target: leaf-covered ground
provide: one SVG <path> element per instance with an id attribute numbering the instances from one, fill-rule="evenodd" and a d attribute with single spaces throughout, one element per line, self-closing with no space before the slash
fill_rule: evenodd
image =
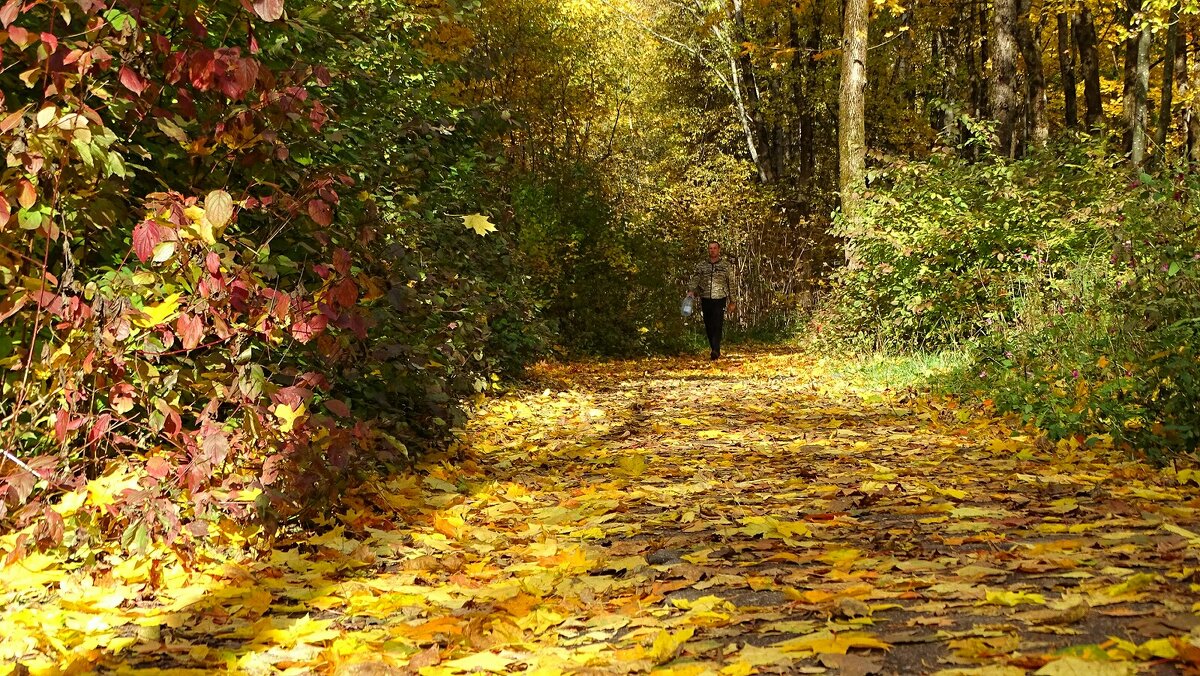
<path id="1" fill-rule="evenodd" d="M 735 355 L 716 364 L 691 358 L 542 368 L 535 388 L 484 402 L 454 455 L 432 461 L 418 473 L 375 481 L 357 490 L 323 532 L 276 542 L 270 554 L 249 558 L 232 545 L 227 559 L 181 561 L 163 551 L 129 559 L 99 552 L 82 568 L 67 551 L 31 555 L 0 570 L 0 673 L 165 670 L 362 674 L 569 673 L 753 674 L 762 673 L 1126 674 L 1195 672 L 1200 664 L 1200 532 L 1198 476 L 1189 470 L 1154 469 L 1112 454 L 1101 439 L 1053 444 L 984 414 L 918 395 L 857 385 L 814 356 L 761 353 Z M 61 505 L 68 517 L 72 500 L 104 499 L 104 485 Z"/>

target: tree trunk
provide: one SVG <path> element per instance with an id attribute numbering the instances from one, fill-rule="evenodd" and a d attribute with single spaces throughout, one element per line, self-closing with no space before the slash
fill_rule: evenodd
<path id="1" fill-rule="evenodd" d="M 742 46 L 749 40 L 741 0 L 731 0 L 727 10 L 731 24 L 729 44 L 731 72 L 743 100 L 744 115 L 751 130 L 751 135 L 756 141 L 755 161 L 762 181 L 767 184 L 774 179 L 770 154 L 769 134 L 764 128 L 760 101 L 761 96 L 754 73 L 750 54 Z"/>
<path id="2" fill-rule="evenodd" d="M 814 56 L 821 50 L 824 26 L 824 4 L 818 0 L 813 6 L 813 18 L 808 43 L 808 57 L 806 61 L 805 78 L 805 88 L 811 98 L 817 90 L 821 69 Z M 816 107 L 810 102 L 806 108 L 804 117 L 808 125 L 808 142 L 802 164 L 805 175 L 812 179 L 817 173 L 817 161 L 821 145 L 818 135 L 818 117 Z M 823 124 L 825 143 L 829 143 L 832 127 L 828 124 Z"/>
<path id="3" fill-rule="evenodd" d="M 948 104 L 956 99 L 961 100 L 961 91 L 958 86 L 960 65 L 958 53 L 956 51 L 959 40 L 959 31 L 957 27 L 946 28 L 942 33 L 944 68 L 945 75 L 942 90 L 943 100 Z M 959 115 L 953 114 L 954 108 L 944 112 L 941 129 L 949 142 L 953 145 L 958 145 L 961 141 Z"/>
<path id="4" fill-rule="evenodd" d="M 1129 36 L 1125 41 L 1122 74 L 1122 108 L 1123 128 L 1122 132 L 1123 148 L 1127 154 L 1131 154 L 1135 143 L 1134 134 L 1136 110 L 1138 104 L 1136 91 L 1138 70 L 1138 56 L 1141 34 L 1135 24 L 1140 21 L 1139 14 L 1143 0 L 1127 0 L 1126 4 L 1117 10 L 1117 19 L 1128 31 Z"/>
<path id="5" fill-rule="evenodd" d="M 842 59 L 840 81 L 838 125 L 839 141 L 840 199 L 843 215 L 849 225 L 846 252 L 847 263 L 852 266 L 858 264 L 854 249 L 854 238 L 860 226 L 862 193 L 865 187 L 865 101 L 868 24 L 868 0 L 846 0 L 843 21 Z"/>
<path id="6" fill-rule="evenodd" d="M 1069 128 L 1074 128 L 1078 126 L 1077 99 L 1075 72 L 1074 54 L 1071 43 L 1070 28 L 1071 19 L 1068 13 L 1057 13 L 1057 38 L 1058 56 L 1064 99 L 1064 117 L 1065 125 Z"/>
<path id="7" fill-rule="evenodd" d="M 1196 109 L 1196 94 L 1193 90 L 1192 79 L 1186 63 L 1186 56 L 1189 51 L 1193 52 L 1197 51 L 1196 41 L 1200 41 L 1200 31 L 1193 34 L 1190 50 L 1186 48 L 1178 51 L 1177 58 L 1182 57 L 1183 65 L 1182 71 L 1183 75 L 1180 79 L 1180 85 L 1181 97 L 1184 102 L 1184 114 L 1186 129 L 1186 157 L 1190 167 L 1195 168 L 1200 162 L 1200 115 Z"/>
<path id="8" fill-rule="evenodd" d="M 1158 124 L 1155 137 L 1155 152 L 1161 164 L 1165 164 L 1167 138 L 1172 120 L 1174 78 L 1176 67 L 1176 57 L 1177 39 L 1179 31 L 1179 18 L 1180 5 L 1178 1 L 1170 10 L 1168 31 L 1166 38 L 1166 51 L 1163 64 L 1160 103 Z"/>
<path id="9" fill-rule="evenodd" d="M 995 40 L 992 58 L 993 74 L 990 93 L 992 116 L 998 124 L 997 153 L 1009 157 L 1015 157 L 1017 138 L 1014 127 L 1019 105 L 1019 100 L 1014 84 L 1016 75 L 1017 43 L 1015 34 L 1017 21 L 1017 0 L 995 0 L 993 21 Z"/>
<path id="10" fill-rule="evenodd" d="M 1049 139 L 1049 130 L 1045 107 L 1046 100 L 1045 93 L 1046 88 L 1042 52 L 1040 44 L 1040 35 L 1036 35 L 1030 22 L 1031 0 L 1019 0 L 1018 17 L 1016 34 L 1019 44 L 1026 71 L 1026 109 L 1028 113 L 1028 142 L 1032 148 L 1044 148 Z"/>
<path id="11" fill-rule="evenodd" d="M 976 117 L 981 120 L 990 109 L 988 97 L 988 88 L 985 84 L 985 68 L 990 59 L 991 45 L 989 38 L 989 27 L 990 23 L 986 3 L 980 2 L 979 7 L 979 57 L 977 74 L 980 85 L 978 89 L 979 101 Z"/>
<path id="12" fill-rule="evenodd" d="M 933 62 L 941 67 L 941 84 L 938 93 L 943 103 L 932 110 L 931 124 L 934 130 L 943 136 L 946 143 L 952 146 L 957 146 L 959 142 L 958 121 L 952 113 L 953 108 L 951 102 L 957 94 L 953 87 L 957 80 L 958 64 L 954 41 L 955 29 L 951 27 L 936 30 L 931 45 Z"/>
<path id="13" fill-rule="evenodd" d="M 768 182 L 768 177 L 765 172 L 758 148 L 757 135 L 743 97 L 741 84 L 737 75 L 738 66 L 731 51 L 729 57 L 729 64 L 732 75 L 731 79 L 734 95 L 735 103 L 751 159 L 758 170 L 760 180 L 764 183 Z"/>
<path id="14" fill-rule="evenodd" d="M 977 120 L 986 117 L 986 106 L 984 102 L 986 87 L 983 72 L 983 63 L 987 58 L 976 59 L 976 17 L 974 8 L 965 5 L 962 9 L 962 25 L 966 26 L 966 34 L 964 40 L 964 55 L 968 86 L 968 111 L 971 117 Z M 973 160 L 978 160 L 978 143 L 968 143 L 963 145 L 963 157 Z M 986 19 L 980 18 L 977 25 L 983 30 L 978 42 L 981 49 L 986 51 Z M 960 137 L 966 139 L 974 139 L 974 132 L 965 124 L 960 124 Z M 979 6 L 980 15 L 987 12 L 981 2 Z"/>
<path id="15" fill-rule="evenodd" d="M 1174 53 L 1174 80 L 1178 83 L 1182 83 L 1188 79 L 1187 68 L 1187 58 L 1188 52 L 1187 33 L 1183 25 L 1184 17 L 1180 15 L 1178 19 L 1179 26 L 1176 29 L 1176 41 Z"/>
<path id="16" fill-rule="evenodd" d="M 800 21 L 794 12 L 789 12 L 789 23 L 790 37 L 794 50 L 792 59 L 794 104 L 799 120 L 799 177 L 801 185 L 808 185 L 812 182 L 815 171 L 818 148 L 816 137 L 816 118 L 813 105 L 808 99 L 812 84 L 815 79 L 816 62 L 812 56 L 820 51 L 823 23 L 823 8 L 821 0 L 812 3 L 812 17 L 809 23 L 809 34 L 805 49 L 801 49 L 799 29 Z"/>
<path id="17" fill-rule="evenodd" d="M 1099 71 L 1099 58 L 1096 33 L 1092 14 L 1086 5 L 1082 5 L 1079 13 L 1073 17 L 1073 34 L 1080 59 L 1081 74 L 1084 82 L 1085 114 L 1085 125 L 1088 133 L 1095 133 L 1099 131 L 1103 115 Z"/>
<path id="18" fill-rule="evenodd" d="M 1149 53 L 1151 41 L 1150 27 L 1146 24 L 1137 34 L 1137 46 L 1135 66 L 1135 77 L 1131 94 L 1132 102 L 1130 109 L 1130 159 L 1135 166 L 1139 166 L 1145 161 L 1147 134 L 1147 101 L 1149 78 Z"/>

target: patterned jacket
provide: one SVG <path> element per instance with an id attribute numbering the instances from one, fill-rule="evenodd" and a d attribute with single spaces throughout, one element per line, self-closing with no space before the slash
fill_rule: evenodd
<path id="1" fill-rule="evenodd" d="M 716 299 L 731 297 L 736 287 L 736 279 L 732 265 L 724 257 L 713 263 L 706 259 L 697 264 L 695 271 L 689 282 L 689 289 L 695 292 L 702 298 L 712 298 Z"/>

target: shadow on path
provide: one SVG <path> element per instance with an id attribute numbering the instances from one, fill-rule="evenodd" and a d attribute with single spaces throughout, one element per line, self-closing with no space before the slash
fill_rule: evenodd
<path id="1" fill-rule="evenodd" d="M 1146 669 L 1172 670 L 1166 646 L 1180 645 L 1199 622 L 1193 612 L 1197 544 L 1185 534 L 1196 529 L 1197 488 L 1076 443 L 1047 449 L 982 414 L 948 415 L 933 401 L 858 390 L 826 375 L 803 354 L 737 354 L 714 364 L 690 358 L 544 367 L 528 390 L 488 401 L 453 455 L 430 459 L 419 474 L 382 478 L 352 492 L 325 531 L 282 543 L 262 560 L 235 559 L 197 571 L 211 586 L 192 601 L 146 597 L 143 622 L 113 632 L 127 644 L 119 653 L 87 657 L 107 667 L 230 669 L 256 674 L 291 668 L 341 673 L 496 673 L 628 673 L 666 667 L 689 673 L 792 673 L 826 667 L 851 673 L 923 674 L 958 665 L 1036 670 L 1063 650 L 1138 663 Z"/>

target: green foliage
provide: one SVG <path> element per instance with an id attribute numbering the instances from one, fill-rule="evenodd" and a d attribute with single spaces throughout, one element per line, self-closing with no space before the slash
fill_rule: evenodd
<path id="1" fill-rule="evenodd" d="M 371 348 L 345 378 L 373 413 L 394 421 L 428 442 L 441 439 L 462 422 L 461 398 L 482 391 L 501 376 L 513 374 L 541 352 L 547 338 L 528 290 L 528 276 L 514 250 L 511 219 L 495 219 L 500 231 L 482 236 L 464 226 L 463 216 L 479 212 L 501 213 L 508 167 L 501 153 L 488 142 L 497 132 L 496 122 L 454 94 L 467 74 L 461 61 L 470 45 L 469 13 L 446 6 L 418 14 L 406 3 L 351 2 L 345 9 L 352 15 L 338 19 L 346 26 L 374 27 L 349 46 L 336 42 L 325 44 L 323 57 L 340 64 L 344 76 L 329 93 L 342 115 L 333 123 L 341 142 L 329 149 L 363 187 L 361 218 L 379 233 L 378 273 L 386 285 L 384 306 L 375 314 Z"/>
<path id="2" fill-rule="evenodd" d="M 1200 361 L 1197 354 L 1197 319 L 1200 315 L 1200 271 L 1197 264 L 1197 205 L 1189 199 L 1198 186 L 1194 174 L 1170 171 L 1160 178 L 1142 174 L 1126 183 L 1124 196 L 1114 202 L 1120 215 L 1107 252 L 1082 263 L 1069 283 L 1053 287 L 1049 298 L 1058 316 L 1015 336 L 1001 333 L 982 345 L 994 355 L 1004 349 L 1013 365 L 992 377 L 1014 379 L 1006 388 L 1024 399 L 1010 404 L 1043 424 L 1058 437 L 1080 431 L 1105 431 L 1135 447 L 1155 455 L 1195 449 L 1200 443 L 1200 410 L 1194 405 L 1200 395 Z"/>
<path id="3" fill-rule="evenodd" d="M 451 93 L 464 69 L 456 63 L 471 40 L 460 10 L 438 3 L 239 3 L 217 1 L 177 10 L 103 8 L 98 2 L 60 12 L 57 4 L 5 4 L 0 84 L 0 132 L 9 162 L 0 175 L 0 443 L 21 460 L 0 465 L 0 513 L 13 529 L 38 524 L 35 545 L 60 544 L 65 526 L 50 505 L 54 497 L 106 472 L 145 467 L 143 484 L 86 509 L 89 537 L 159 538 L 186 548 L 221 520 L 272 522 L 315 513 L 369 466 L 410 462 L 426 447 L 444 442 L 463 418 L 460 402 L 536 356 L 544 341 L 520 263 L 503 231 L 483 237 L 465 228 L 461 215 L 500 212 L 502 156 L 485 148 L 495 130 Z M 50 34 L 65 20 L 63 38 Z"/>
<path id="4" fill-rule="evenodd" d="M 965 163 L 940 159 L 887 172 L 888 187 L 876 193 L 853 249 L 861 265 L 840 271 L 836 305 L 826 312 L 836 334 L 860 343 L 937 349 L 958 343 L 968 345 L 975 358 L 957 372 L 949 388 L 992 400 L 1000 409 L 1018 412 L 1056 438 L 1083 433 L 1107 433 L 1153 455 L 1194 449 L 1200 441 L 1200 362 L 1197 358 L 1200 276 L 1196 255 L 1196 178 L 1185 171 L 1131 178 L 1125 169 L 1112 167 L 1104 147 L 1065 144 L 1050 155 L 1014 162 Z"/>
<path id="5" fill-rule="evenodd" d="M 678 302 L 684 291 L 676 279 L 679 268 L 687 263 L 678 252 L 678 243 L 664 239 L 645 223 L 632 223 L 613 211 L 597 177 L 579 166 L 547 180 L 532 179 L 516 186 L 513 197 L 514 219 L 521 224 L 520 245 L 539 297 L 546 299 L 545 316 L 552 321 L 562 346 L 566 351 L 611 355 L 627 355 L 677 349 L 682 336 L 682 322 L 678 321 Z"/>
<path id="6" fill-rule="evenodd" d="M 837 276 L 834 329 L 850 330 L 850 338 L 889 346 L 917 348 L 951 344 L 986 334 L 992 326 L 1009 322 L 1037 273 L 1045 280 L 1060 278 L 1073 266 L 1080 252 L 1094 249 L 1108 238 L 1105 230 L 1118 222 L 1108 202 L 1117 191 L 1117 179 L 1108 168 L 1102 152 L 1074 146 L 1051 172 L 1043 172 L 1048 157 L 1033 157 L 1017 162 L 968 163 L 950 156 L 936 156 L 923 163 L 898 163 L 881 174 L 875 184 L 886 184 L 866 202 L 862 226 L 853 232 L 842 219 L 834 226 L 837 234 L 851 239 L 858 264 L 840 269 Z"/>

